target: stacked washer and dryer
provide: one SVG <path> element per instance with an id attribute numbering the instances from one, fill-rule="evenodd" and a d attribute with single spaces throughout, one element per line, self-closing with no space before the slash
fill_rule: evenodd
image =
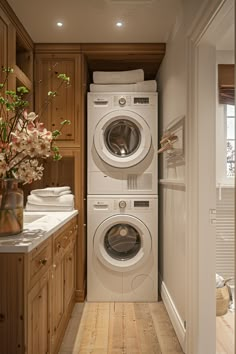
<path id="1" fill-rule="evenodd" d="M 157 301 L 158 291 L 158 264 L 157 169 L 157 93 L 90 93 L 88 95 L 88 149 L 87 170 L 88 174 L 87 223 L 87 244 L 88 258 L 87 271 L 87 301 Z"/>

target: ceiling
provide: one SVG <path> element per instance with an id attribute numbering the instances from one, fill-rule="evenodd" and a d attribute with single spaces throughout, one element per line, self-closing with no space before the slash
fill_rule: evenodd
<path id="1" fill-rule="evenodd" d="M 8 2 L 35 43 L 158 43 L 167 42 L 169 35 L 174 24 L 176 14 L 183 0 L 66 0 L 42 0 L 38 1 L 28 0 L 8 0 Z M 119 28 L 115 25 L 117 21 L 123 21 L 123 27 Z M 60 20 L 64 25 L 60 28 L 55 25 Z"/>

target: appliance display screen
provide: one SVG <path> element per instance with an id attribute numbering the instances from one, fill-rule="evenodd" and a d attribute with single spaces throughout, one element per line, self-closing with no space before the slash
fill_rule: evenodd
<path id="1" fill-rule="evenodd" d="M 134 201 L 134 207 L 149 207 L 149 201 Z"/>
<path id="2" fill-rule="evenodd" d="M 134 104 L 149 104 L 149 97 L 134 97 Z"/>

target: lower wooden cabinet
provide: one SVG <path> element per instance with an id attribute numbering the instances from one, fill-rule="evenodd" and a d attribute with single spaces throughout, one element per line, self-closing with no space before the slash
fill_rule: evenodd
<path id="1" fill-rule="evenodd" d="M 27 353 L 40 354 L 45 354 L 51 352 L 50 347 L 50 304 L 51 299 L 50 294 L 50 275 L 48 270 L 42 277 L 39 281 L 30 291 L 28 297 L 28 349 Z"/>
<path id="2" fill-rule="evenodd" d="M 1 349 L 4 354 L 57 354 L 75 301 L 75 273 L 76 255 L 75 248 L 78 226 L 76 216 L 49 238 L 28 254 L 6 253 L 0 253 L 0 337 Z"/>

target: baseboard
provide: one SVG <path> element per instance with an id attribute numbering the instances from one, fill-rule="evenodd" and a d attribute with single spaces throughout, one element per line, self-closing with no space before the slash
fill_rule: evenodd
<path id="1" fill-rule="evenodd" d="M 173 326 L 181 346 L 184 352 L 185 352 L 185 342 L 186 330 L 185 330 L 183 321 L 182 321 L 168 290 L 159 273 L 159 283 L 161 292 L 161 296 Z"/>
<path id="2" fill-rule="evenodd" d="M 86 293 L 85 289 L 81 290 L 75 290 L 75 302 L 83 302 L 85 301 Z"/>

